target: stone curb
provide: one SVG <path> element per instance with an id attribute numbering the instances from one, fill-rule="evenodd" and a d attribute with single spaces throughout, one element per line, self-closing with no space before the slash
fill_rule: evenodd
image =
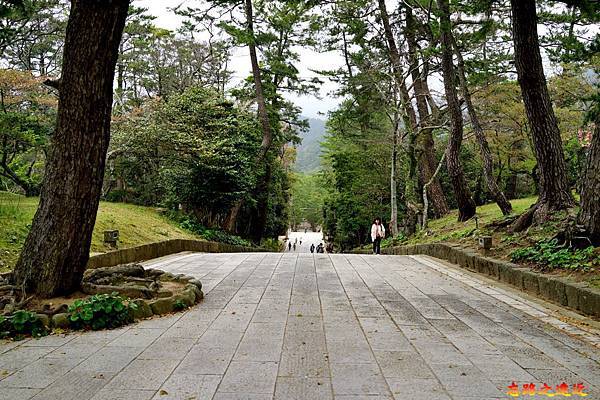
<path id="1" fill-rule="evenodd" d="M 264 249 L 239 246 L 222 243 L 203 241 L 179 239 L 175 239 L 167 241 L 149 244 L 115 251 L 90 257 L 87 268 L 92 269 L 117 266 L 118 265 L 127 264 L 149 260 L 188 251 L 210 253 L 234 253 L 257 252 L 264 252 Z"/>
<path id="2" fill-rule="evenodd" d="M 454 245 L 438 243 L 421 244 L 383 249 L 382 253 L 388 255 L 426 255 L 450 262 L 468 270 L 490 276 L 501 282 L 507 283 L 521 290 L 557 304 L 574 309 L 585 315 L 600 318 L 600 290 L 591 287 L 586 283 L 580 283 L 570 282 L 563 278 L 546 275 L 515 264 L 482 256 L 473 250 Z M 370 254 L 371 250 L 354 250 L 353 254 Z"/>

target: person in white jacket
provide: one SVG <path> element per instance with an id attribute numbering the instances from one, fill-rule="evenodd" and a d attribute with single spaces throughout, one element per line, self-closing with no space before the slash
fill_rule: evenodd
<path id="1" fill-rule="evenodd" d="M 381 254 L 381 242 L 384 237 L 386 232 L 380 218 L 376 218 L 371 228 L 371 236 L 373 244 L 373 254 Z"/>

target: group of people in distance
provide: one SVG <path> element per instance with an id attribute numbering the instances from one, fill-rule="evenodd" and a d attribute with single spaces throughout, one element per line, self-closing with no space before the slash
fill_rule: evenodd
<path id="1" fill-rule="evenodd" d="M 323 254 L 327 250 L 328 253 L 333 253 L 333 244 L 331 243 L 328 245 L 326 250 L 323 243 L 318 244 L 316 247 L 314 243 L 310 245 L 310 253 L 319 253 Z M 301 246 L 303 241 L 302 238 L 295 238 L 294 242 L 290 239 L 285 239 L 287 242 L 287 249 L 289 252 L 297 250 L 298 246 Z"/>
<path id="2" fill-rule="evenodd" d="M 381 218 L 376 218 L 373 223 L 371 227 L 371 237 L 373 245 L 373 254 L 381 255 L 381 244 L 382 240 L 386 237 L 386 230 L 382 222 Z M 317 246 L 313 243 L 310 247 L 310 253 L 324 253 L 327 249 L 327 253 L 333 253 L 333 243 L 329 243 L 326 249 L 322 242 Z M 302 244 L 302 239 L 295 238 L 295 240 L 292 244 L 292 240 L 286 239 L 288 243 L 287 246 L 288 251 L 296 251 L 299 243 L 300 247 Z"/>
<path id="3" fill-rule="evenodd" d="M 325 251 L 323 243 L 321 243 L 317 246 L 315 247 L 314 243 L 313 243 L 310 248 L 311 253 L 313 253 L 316 251 L 317 253 L 321 253 L 321 254 L 325 252 Z"/>

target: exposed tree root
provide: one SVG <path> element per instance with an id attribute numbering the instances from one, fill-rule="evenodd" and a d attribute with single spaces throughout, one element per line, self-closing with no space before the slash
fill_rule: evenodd
<path id="1" fill-rule="evenodd" d="M 494 221 L 486 225 L 486 227 L 496 230 L 500 230 L 512 226 L 518 218 L 518 216 L 511 215 L 506 217 L 505 218 Z"/>
<path id="2" fill-rule="evenodd" d="M 534 219 L 534 215 L 539 207 L 539 203 L 536 203 L 528 210 L 519 217 L 509 229 L 510 232 L 522 232 L 529 228 L 532 224 Z"/>

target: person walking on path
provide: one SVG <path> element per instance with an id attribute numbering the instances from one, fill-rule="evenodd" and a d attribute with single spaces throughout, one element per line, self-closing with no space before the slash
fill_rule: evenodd
<path id="1" fill-rule="evenodd" d="M 315 249 L 315 247 L 314 243 L 313 243 L 310 248 L 311 253 L 314 253 Z"/>
<path id="2" fill-rule="evenodd" d="M 292 245 L 291 241 L 289 241 L 288 244 L 288 251 L 291 251 Z"/>
<path id="3" fill-rule="evenodd" d="M 373 254 L 381 254 L 381 242 L 384 237 L 385 239 L 385 229 L 382 223 L 380 218 L 376 218 L 371 228 L 371 236 L 373 243 Z"/>
<path id="4" fill-rule="evenodd" d="M 294 251 L 296 251 L 296 247 L 297 247 L 296 243 L 294 243 L 293 248 Z"/>

